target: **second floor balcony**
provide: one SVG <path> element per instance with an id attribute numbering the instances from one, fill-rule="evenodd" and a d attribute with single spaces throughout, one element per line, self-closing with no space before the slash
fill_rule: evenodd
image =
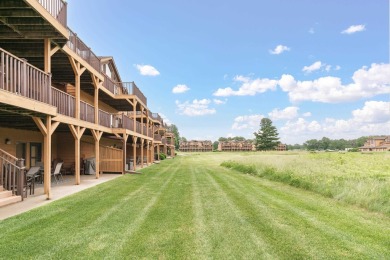
<path id="1" fill-rule="evenodd" d="M 105 74 L 104 75 L 104 79 L 103 86 L 113 94 L 116 95 L 135 95 L 146 107 L 147 103 L 147 99 L 144 95 L 139 89 L 134 82 L 115 82 L 109 77 Z"/>

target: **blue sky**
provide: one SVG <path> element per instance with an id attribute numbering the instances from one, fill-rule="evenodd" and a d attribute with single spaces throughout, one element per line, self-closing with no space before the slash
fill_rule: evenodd
<path id="1" fill-rule="evenodd" d="M 253 132 L 257 131 L 262 117 L 269 117 L 278 129 L 281 141 L 289 144 L 302 143 L 309 139 L 322 137 L 351 139 L 364 135 L 390 134 L 389 0 L 365 0 L 244 0 L 186 1 L 172 0 L 160 1 L 86 0 L 80 1 L 68 0 L 68 24 L 98 56 L 113 56 L 123 81 L 134 81 L 148 98 L 148 107 L 154 112 L 159 112 L 167 121 L 177 125 L 181 135 L 189 139 L 206 139 L 215 140 L 220 137 L 235 136 L 253 137 Z"/>

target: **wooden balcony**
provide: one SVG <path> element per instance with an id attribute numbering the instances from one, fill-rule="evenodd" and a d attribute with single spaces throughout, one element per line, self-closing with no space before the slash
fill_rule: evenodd
<path id="1" fill-rule="evenodd" d="M 146 107 L 147 103 L 147 99 L 144 95 L 139 89 L 134 82 L 115 82 L 109 77 L 106 74 L 102 73 L 104 76 L 104 81 L 103 86 L 113 94 L 116 95 L 135 95 Z"/>
<path id="2" fill-rule="evenodd" d="M 43 6 L 58 22 L 66 28 L 67 26 L 67 4 L 65 1 L 61 0 L 37 0 L 41 6 Z"/>
<path id="3" fill-rule="evenodd" d="M 69 41 L 67 42 L 67 46 L 73 51 L 77 54 L 96 70 L 98 72 L 100 72 L 100 60 L 93 52 L 72 30 L 68 28 L 69 34 Z"/>
<path id="4" fill-rule="evenodd" d="M 111 126 L 112 115 L 109 113 L 99 109 L 99 125 L 104 126 L 110 128 Z"/>
<path id="5" fill-rule="evenodd" d="M 157 134 L 154 134 L 154 141 L 161 142 L 162 138 L 161 135 Z"/>
<path id="6" fill-rule="evenodd" d="M 13 40 L 17 44 L 21 41 L 29 40 L 27 41 L 41 40 L 45 38 L 49 38 L 60 46 L 64 45 L 68 39 L 67 24 L 67 5 L 65 1 L 61 0 L 2 0 L 0 3 L 0 38 L 3 39 Z M 14 39 L 18 39 L 17 43 Z M 4 45 L 0 45 L 4 48 Z"/>
<path id="7" fill-rule="evenodd" d="M 4 50 L 0 48 L 0 89 L 16 94 L 38 101 L 48 104 L 51 104 L 51 79 L 50 75 L 31 65 L 24 60 L 20 59 Z"/>
<path id="8" fill-rule="evenodd" d="M 148 113 L 152 116 L 149 116 L 154 120 L 160 122 L 160 124 L 163 124 L 163 121 L 161 117 L 158 113 Z"/>

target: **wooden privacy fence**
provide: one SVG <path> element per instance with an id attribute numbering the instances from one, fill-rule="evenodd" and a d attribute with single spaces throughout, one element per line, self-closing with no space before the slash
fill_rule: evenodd
<path id="1" fill-rule="evenodd" d="M 99 156 L 100 162 L 100 171 L 103 172 L 122 172 L 123 170 L 123 150 L 105 146 L 100 146 L 100 158 Z"/>

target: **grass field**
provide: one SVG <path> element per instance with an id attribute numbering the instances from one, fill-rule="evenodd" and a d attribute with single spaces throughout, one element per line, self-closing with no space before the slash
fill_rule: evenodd
<path id="1" fill-rule="evenodd" d="M 31 258 L 78 259 L 82 258 L 95 259 L 105 258 L 118 259 L 146 258 L 151 259 L 203 259 L 207 258 L 228 259 L 390 259 L 390 218 L 386 214 L 376 213 L 329 198 L 316 193 L 254 176 L 245 174 L 220 166 L 224 160 L 244 157 L 251 161 L 251 155 L 211 153 L 209 154 L 181 156 L 144 169 L 141 175 L 126 175 L 42 207 L 0 222 L 0 258 L 9 259 Z"/>
<path id="2" fill-rule="evenodd" d="M 329 197 L 375 211 L 382 212 L 390 216 L 390 153 L 332 153 L 328 152 L 312 153 L 300 152 L 296 153 L 290 152 L 284 153 L 264 153 L 259 155 L 259 153 L 239 153 L 229 154 L 224 161 L 234 162 L 243 166 L 252 166 L 255 170 L 254 174 L 268 179 L 283 182 L 293 186 L 317 192 L 325 196 Z"/>

